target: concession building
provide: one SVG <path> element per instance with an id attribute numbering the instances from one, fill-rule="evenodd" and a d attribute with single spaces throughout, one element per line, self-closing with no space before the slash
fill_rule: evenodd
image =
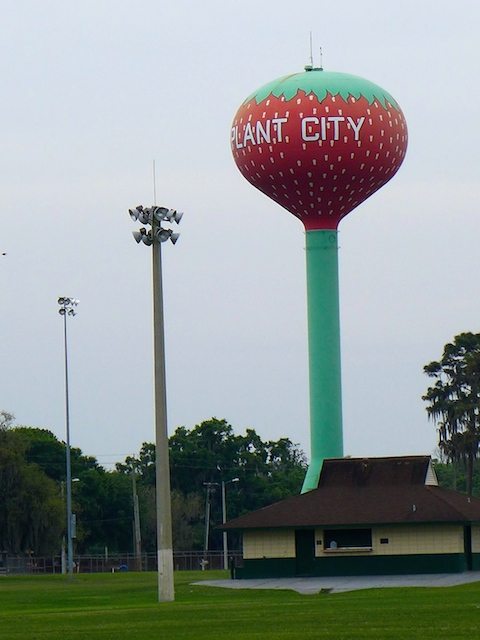
<path id="1" fill-rule="evenodd" d="M 374 458 L 341 458 L 324 460 L 317 488 L 234 519 L 224 525 L 224 529 L 241 531 L 243 539 L 243 566 L 236 569 L 235 578 L 251 578 L 460 572 L 480 569 L 480 500 L 438 486 L 430 455 Z"/>

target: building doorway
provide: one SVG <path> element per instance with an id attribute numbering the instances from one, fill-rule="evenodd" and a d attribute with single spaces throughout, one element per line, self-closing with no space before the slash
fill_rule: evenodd
<path id="1" fill-rule="evenodd" d="M 315 531 L 312 529 L 299 529 L 295 531 L 295 543 L 296 565 L 296 576 L 308 576 L 313 574 L 315 555 Z"/>

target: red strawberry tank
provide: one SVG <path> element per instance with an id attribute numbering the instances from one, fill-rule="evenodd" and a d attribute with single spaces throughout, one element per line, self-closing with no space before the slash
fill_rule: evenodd
<path id="1" fill-rule="evenodd" d="M 349 74 L 325 71 L 319 68 L 306 67 L 304 72 L 287 75 L 265 85 L 248 97 L 239 108 L 234 118 L 231 131 L 231 148 L 237 166 L 244 177 L 254 186 L 302 221 L 306 232 L 309 355 L 311 457 L 302 492 L 316 489 L 323 459 L 343 456 L 341 389 L 337 227 L 343 218 L 393 177 L 403 161 L 407 146 L 407 128 L 404 116 L 396 100 L 385 90 L 365 79 Z"/>

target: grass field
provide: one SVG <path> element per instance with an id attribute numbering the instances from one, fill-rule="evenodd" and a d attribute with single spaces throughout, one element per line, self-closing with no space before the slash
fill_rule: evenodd
<path id="1" fill-rule="evenodd" d="M 290 591 L 232 590 L 190 585 L 192 581 L 227 577 L 225 572 L 181 572 L 176 574 L 176 601 L 159 605 L 156 601 L 156 573 L 127 573 L 80 575 L 70 579 L 64 576 L 0 577 L 0 640 L 62 640 L 77 639 L 94 640 L 207 639 L 225 638 L 229 640 L 243 639 L 282 640 L 297 638 L 302 639 L 368 640 L 413 639 L 477 639 L 480 633 L 480 584 L 473 584 L 450 588 L 421 588 L 369 590 L 335 594 L 301 595 Z"/>

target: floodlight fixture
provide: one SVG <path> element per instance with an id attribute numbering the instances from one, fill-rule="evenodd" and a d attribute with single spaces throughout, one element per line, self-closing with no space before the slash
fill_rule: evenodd
<path id="1" fill-rule="evenodd" d="M 153 244 L 153 240 L 151 231 L 146 232 L 148 233 L 143 234 L 141 239 L 144 244 L 148 246 L 150 246 Z"/>
<path id="2" fill-rule="evenodd" d="M 150 210 L 149 209 L 145 209 L 140 212 L 139 211 L 138 220 L 143 224 L 151 224 L 152 222 L 152 214 Z"/>
<path id="3" fill-rule="evenodd" d="M 137 221 L 139 218 L 139 216 L 143 211 L 144 210 L 142 205 L 139 205 L 132 209 L 129 209 L 129 213 L 132 220 Z"/>
<path id="4" fill-rule="evenodd" d="M 173 209 L 168 209 L 165 215 L 165 220 L 169 222 L 172 222 L 175 212 L 175 210 Z"/>
<path id="5" fill-rule="evenodd" d="M 167 209 L 162 207 L 160 212 L 157 214 L 160 218 L 165 220 L 169 222 L 174 222 L 179 223 L 183 215 L 183 212 L 179 212 L 174 209 Z"/>
<path id="6" fill-rule="evenodd" d="M 170 237 L 172 233 L 171 229 L 167 229 L 163 228 L 160 227 L 155 233 L 155 237 L 161 242 L 163 242 L 167 241 Z"/>
<path id="7" fill-rule="evenodd" d="M 157 206 L 153 207 L 153 214 L 155 219 L 160 222 L 166 219 L 168 215 L 170 210 L 169 209 L 165 207 L 164 207 Z"/>
<path id="8" fill-rule="evenodd" d="M 59 311 L 60 315 L 64 316 L 66 314 L 71 315 L 75 315 L 74 307 L 78 306 L 80 301 L 78 299 L 70 297 L 60 296 L 57 301 L 60 307 Z"/>
<path id="9" fill-rule="evenodd" d="M 132 232 L 137 245 L 141 242 L 147 246 L 151 246 L 157 243 L 165 242 L 170 239 L 173 245 L 176 243 L 179 237 L 179 233 L 173 233 L 172 229 L 162 227 L 161 223 L 166 222 L 178 224 L 183 217 L 183 213 L 176 210 L 162 206 L 143 207 L 141 204 L 136 207 L 128 210 L 132 220 L 141 222 L 142 224 L 151 225 L 152 229 L 148 231 L 144 226 L 137 231 Z"/>

